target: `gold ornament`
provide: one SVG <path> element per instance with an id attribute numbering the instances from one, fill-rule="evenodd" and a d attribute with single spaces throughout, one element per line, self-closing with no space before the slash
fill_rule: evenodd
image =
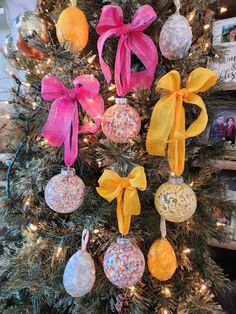
<path id="1" fill-rule="evenodd" d="M 191 187 L 184 183 L 182 177 L 171 177 L 168 182 L 160 186 L 156 192 L 155 197 L 155 204 L 156 208 L 160 215 L 164 217 L 168 221 L 174 222 L 176 223 L 183 222 L 190 218 L 195 212 L 197 205 L 197 201 L 196 196 Z"/>

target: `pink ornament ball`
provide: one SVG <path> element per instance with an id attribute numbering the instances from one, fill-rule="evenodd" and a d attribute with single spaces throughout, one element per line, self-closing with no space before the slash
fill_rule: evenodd
<path id="1" fill-rule="evenodd" d="M 106 252 L 104 258 L 104 263 L 103 265 L 106 276 L 110 282 L 116 286 L 123 288 L 126 288 L 134 285 L 140 281 L 143 275 L 145 267 L 145 261 L 144 256 L 142 252 L 138 246 L 130 238 L 121 236 L 117 238 L 116 242 L 113 242 Z"/>
<path id="2" fill-rule="evenodd" d="M 111 141 L 115 143 L 127 143 L 138 135 L 141 127 L 141 122 L 140 117 L 138 113 L 135 109 L 128 105 L 127 99 L 121 98 L 116 98 L 116 105 L 113 106 L 107 109 L 103 116 L 102 123 L 102 129 L 106 137 Z"/>
<path id="3" fill-rule="evenodd" d="M 45 190 L 45 200 L 48 206 L 54 211 L 60 213 L 67 214 L 72 212 L 79 208 L 82 205 L 85 194 L 85 185 L 83 181 L 79 177 L 75 175 L 75 171 L 72 167 L 68 169 L 62 169 L 60 174 L 53 177 L 48 183 Z"/>

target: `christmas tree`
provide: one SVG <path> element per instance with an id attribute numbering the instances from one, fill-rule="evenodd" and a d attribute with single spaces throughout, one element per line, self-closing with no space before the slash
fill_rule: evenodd
<path id="1" fill-rule="evenodd" d="M 226 199 L 224 183 L 218 181 L 217 170 L 206 164 L 199 168 L 193 166 L 212 158 L 220 158 L 224 152 L 223 143 L 206 143 L 199 135 L 204 129 L 216 103 L 227 101 L 217 89 L 215 73 L 206 68 L 208 63 L 221 55 L 211 47 L 212 27 L 214 12 L 209 9 L 210 0 L 181 1 L 164 0 L 134 1 L 74 1 L 62 0 L 58 1 L 38 0 L 36 11 L 23 13 L 13 26 L 14 32 L 8 40 L 19 48 L 5 56 L 18 68 L 24 69 L 27 78 L 22 82 L 11 70 L 9 74 L 16 81 L 9 104 L 15 111 L 8 118 L 15 123 L 14 140 L 11 144 L 15 149 L 12 159 L 1 165 L 7 167 L 6 186 L 2 188 L 1 205 L 1 227 L 6 230 L 2 245 L 1 268 L 1 313 L 178 313 L 223 313 L 215 295 L 219 287 L 227 287 L 229 283 L 219 266 L 211 258 L 209 243 L 211 239 L 226 241 L 230 238 L 223 226 L 217 226 L 217 210 L 230 216 L 235 207 Z M 163 156 L 168 145 L 168 157 Z M 74 255 L 81 247 L 82 240 L 83 250 Z"/>

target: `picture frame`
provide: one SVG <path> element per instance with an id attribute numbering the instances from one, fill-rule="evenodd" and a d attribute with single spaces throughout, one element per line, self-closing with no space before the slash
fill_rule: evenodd
<path id="1" fill-rule="evenodd" d="M 219 78 L 220 82 L 220 88 L 223 90 L 236 90 L 236 17 L 232 18 L 217 21 L 213 23 L 213 38 L 212 45 L 216 50 L 221 49 L 223 53 L 223 57 L 218 59 L 218 62 L 216 57 L 214 62 L 209 62 L 208 66 L 215 71 Z"/>

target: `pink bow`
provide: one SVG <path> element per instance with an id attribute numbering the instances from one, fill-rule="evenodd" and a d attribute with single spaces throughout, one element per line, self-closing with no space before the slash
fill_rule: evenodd
<path id="1" fill-rule="evenodd" d="M 111 72 L 109 66 L 102 58 L 103 48 L 106 40 L 111 37 L 114 36 L 120 37 L 117 50 L 115 64 L 115 82 L 117 89 L 118 96 L 124 96 L 129 92 L 133 91 L 137 88 L 150 88 L 154 78 L 154 75 L 158 60 L 157 50 L 154 43 L 149 36 L 148 36 L 142 32 L 158 17 L 151 6 L 147 5 L 141 6 L 136 12 L 131 23 L 127 24 L 123 24 L 123 10 L 118 6 L 112 5 L 108 5 L 103 7 L 101 16 L 98 24 L 96 30 L 100 36 L 97 43 L 98 51 L 101 67 L 107 83 L 111 82 Z M 141 72 L 131 73 L 131 51 L 141 60 L 146 69 Z"/>
<path id="2" fill-rule="evenodd" d="M 52 146 L 59 147 L 64 143 L 64 161 L 67 166 L 71 166 L 77 158 L 78 150 L 78 133 L 92 132 L 93 133 L 97 131 L 100 125 L 102 116 L 104 112 L 104 103 L 103 99 L 99 94 L 100 85 L 97 79 L 91 75 L 82 75 L 77 77 L 73 82 L 74 88 L 68 90 L 57 77 L 52 75 L 48 75 L 43 78 L 42 83 L 41 95 L 45 100 L 54 101 L 51 106 L 48 118 L 42 132 L 42 136 L 45 137 Z M 79 131 L 78 106 L 77 101 L 78 101 L 86 113 L 93 119 L 95 123 L 91 123 L 85 122 Z"/>

